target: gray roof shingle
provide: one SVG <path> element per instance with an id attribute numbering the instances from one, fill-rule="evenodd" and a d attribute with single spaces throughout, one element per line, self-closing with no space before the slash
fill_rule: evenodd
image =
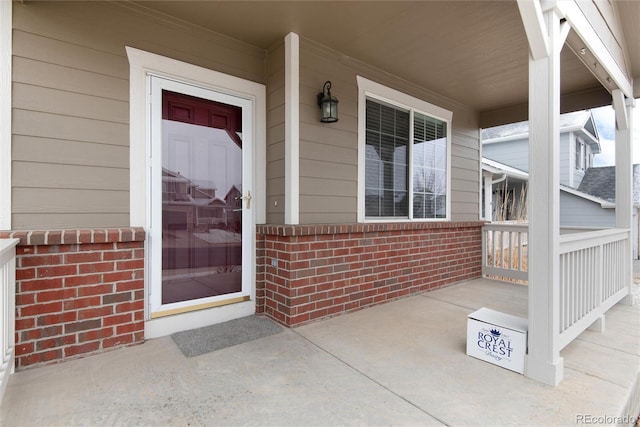
<path id="1" fill-rule="evenodd" d="M 607 166 L 605 167 L 594 167 L 587 169 L 578 190 L 611 202 L 615 202 L 615 166 Z M 640 163 L 633 166 L 633 204 L 637 206 L 640 205 Z"/>

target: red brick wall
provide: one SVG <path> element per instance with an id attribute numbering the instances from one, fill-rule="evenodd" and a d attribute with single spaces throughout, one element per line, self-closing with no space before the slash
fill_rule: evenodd
<path id="1" fill-rule="evenodd" d="M 144 230 L 139 228 L 112 229 L 0 232 L 0 238 L 14 237 L 21 239 L 16 251 L 16 368 L 64 360 L 114 348 L 142 342 L 144 338 Z"/>
<path id="2" fill-rule="evenodd" d="M 481 222 L 437 223 L 350 224 L 345 225 L 257 226 L 257 312 L 266 314 L 287 326 L 299 325 L 309 321 L 359 309 L 456 282 L 481 277 Z"/>

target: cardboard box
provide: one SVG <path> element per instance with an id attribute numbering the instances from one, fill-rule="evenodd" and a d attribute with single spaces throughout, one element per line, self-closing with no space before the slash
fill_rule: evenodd
<path id="1" fill-rule="evenodd" d="M 521 318 L 485 308 L 481 308 L 468 316 L 467 327 L 467 339 L 466 354 L 471 356 L 519 373 L 524 374 L 524 361 L 527 350 L 527 339 L 528 323 L 527 319 Z"/>

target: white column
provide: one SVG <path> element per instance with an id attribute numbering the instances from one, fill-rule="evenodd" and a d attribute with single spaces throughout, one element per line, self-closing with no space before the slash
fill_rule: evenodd
<path id="1" fill-rule="evenodd" d="M 543 13 L 549 44 L 549 56 L 535 58 L 530 53 L 529 66 L 529 168 L 528 210 L 529 229 L 528 346 L 525 374 L 530 378 L 552 385 L 557 385 L 563 377 L 563 360 L 559 355 L 558 332 L 559 318 L 559 129 L 560 107 L 560 52 L 561 48 L 560 19 L 553 9 Z"/>
<path id="2" fill-rule="evenodd" d="M 492 187 L 492 174 L 487 172 L 483 175 L 484 181 L 484 219 L 489 222 L 493 221 L 493 201 L 492 192 L 493 194 Z"/>
<path id="3" fill-rule="evenodd" d="M 615 212 L 616 218 L 616 228 L 626 229 L 630 231 L 630 236 L 626 246 L 626 258 L 624 264 L 623 278 L 628 281 L 630 289 L 633 282 L 632 269 L 632 247 L 631 236 L 633 212 L 633 171 L 632 138 L 633 98 L 627 101 L 621 91 L 617 89 L 612 92 L 614 110 L 616 115 L 615 150 L 615 174 L 616 180 L 615 184 L 616 204 Z M 630 304 L 632 299 L 629 294 L 624 302 Z"/>
<path id="4" fill-rule="evenodd" d="M 285 208 L 285 224 L 299 224 L 299 35 L 290 32 L 285 38 Z"/>
<path id="5" fill-rule="evenodd" d="M 12 175 L 11 170 L 12 160 L 11 156 L 12 130 L 11 124 L 12 116 L 12 22 L 12 1 L 0 1 L 0 230 L 10 230 L 12 226 L 11 221 L 11 210 Z"/>

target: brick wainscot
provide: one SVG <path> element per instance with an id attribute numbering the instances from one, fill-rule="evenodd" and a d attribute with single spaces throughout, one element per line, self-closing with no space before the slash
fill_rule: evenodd
<path id="1" fill-rule="evenodd" d="M 64 360 L 144 341 L 144 247 L 145 231 L 140 228 L 123 228 L 119 229 L 98 229 L 0 232 L 0 238 L 20 238 L 16 253 L 16 368 Z"/>
<path id="2" fill-rule="evenodd" d="M 409 223 L 372 223 L 364 224 L 291 226 L 257 225 L 257 312 L 266 314 L 286 326 L 293 326 L 370 306 L 453 283 L 480 277 L 482 252 L 481 233 L 483 222 L 413 222 Z"/>

